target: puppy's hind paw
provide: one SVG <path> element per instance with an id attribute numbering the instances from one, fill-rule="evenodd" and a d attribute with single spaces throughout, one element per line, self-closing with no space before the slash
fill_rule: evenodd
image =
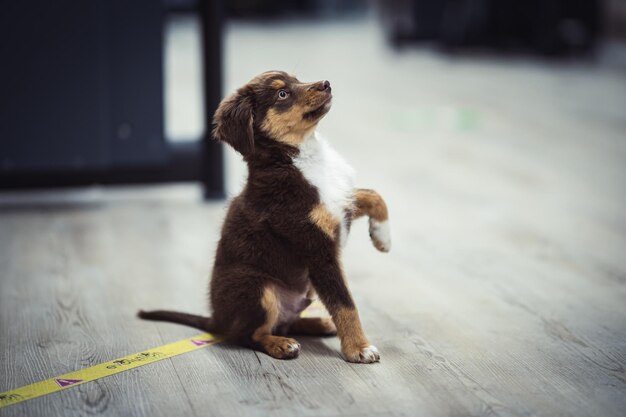
<path id="1" fill-rule="evenodd" d="M 369 233 L 373 244 L 379 251 L 384 252 L 389 252 L 391 245 L 391 241 L 389 224 L 388 220 L 383 221 L 381 222 L 370 218 L 369 225 Z"/>
<path id="2" fill-rule="evenodd" d="M 266 352 L 271 356 L 277 359 L 293 359 L 299 356 L 301 346 L 295 339 L 283 337 L 274 336 L 270 336 L 264 344 L 264 348 Z"/>

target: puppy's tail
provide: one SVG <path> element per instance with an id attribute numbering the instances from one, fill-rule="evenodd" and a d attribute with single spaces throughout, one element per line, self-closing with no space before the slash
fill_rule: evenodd
<path id="1" fill-rule="evenodd" d="M 214 332 L 214 328 L 213 321 L 211 317 L 189 314 L 180 312 L 160 310 L 150 311 L 146 311 L 140 310 L 137 314 L 139 318 L 147 320 L 171 322 L 193 327 L 208 332 Z"/>

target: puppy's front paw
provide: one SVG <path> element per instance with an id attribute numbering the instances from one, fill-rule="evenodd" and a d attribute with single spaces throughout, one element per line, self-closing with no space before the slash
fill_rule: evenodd
<path id="1" fill-rule="evenodd" d="M 380 355 L 378 350 L 374 345 L 370 345 L 365 347 L 352 350 L 353 349 L 345 349 L 343 353 L 346 361 L 354 363 L 372 363 L 380 361 Z"/>
<path id="2" fill-rule="evenodd" d="M 372 241 L 374 245 L 379 251 L 384 252 L 389 252 L 391 245 L 391 241 L 389 224 L 388 220 L 380 222 L 376 220 L 370 218 L 369 225 L 369 233 Z"/>

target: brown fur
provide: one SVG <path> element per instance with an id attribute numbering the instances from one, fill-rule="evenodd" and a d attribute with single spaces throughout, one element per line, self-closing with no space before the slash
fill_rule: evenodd
<path id="1" fill-rule="evenodd" d="M 299 145 L 315 126 L 314 124 L 305 120 L 299 120 L 295 115 L 304 113 L 304 107 L 300 106 L 294 106 L 290 111 L 281 113 L 278 112 L 273 109 L 270 109 L 261 127 L 264 132 L 280 141 L 289 145 L 295 146 Z"/>
<path id="2" fill-rule="evenodd" d="M 284 81 L 279 79 L 275 79 L 277 80 L 272 81 L 271 86 L 275 89 L 280 89 L 286 86 L 286 85 Z"/>
<path id="3" fill-rule="evenodd" d="M 367 189 L 358 189 L 355 193 L 355 209 L 353 215 L 353 219 L 356 219 L 364 215 L 366 215 L 378 221 L 384 221 L 388 220 L 388 209 L 383 199 L 376 191 Z"/>
<path id="4" fill-rule="evenodd" d="M 321 203 L 317 188 L 310 184 L 293 163 L 293 158 L 298 155 L 298 147 L 307 131 L 311 131 L 330 108 L 331 92 L 329 82 L 303 83 L 283 72 L 272 71 L 262 74 L 224 100 L 215 114 L 213 133 L 216 139 L 229 144 L 244 156 L 249 172 L 248 181 L 241 194 L 232 200 L 223 225 L 210 283 L 210 296 L 213 313 L 211 318 L 202 317 L 173 312 L 140 312 L 140 316 L 147 319 L 174 321 L 223 335 L 227 340 L 261 350 L 276 358 L 293 358 L 299 354 L 299 345 L 294 339 L 278 336 L 287 333 L 329 335 L 338 333 L 346 360 L 357 362 L 370 362 L 378 360 L 378 355 L 363 359 L 363 349 L 369 347 L 341 267 L 338 236 L 339 224 Z M 383 216 L 387 216 L 386 208 L 380 196 L 358 189 L 354 203 L 346 208 L 346 219 L 358 215 Z M 330 312 L 332 319 L 298 318 L 299 312 L 307 306 L 315 291 Z M 288 95 L 280 93 L 284 88 Z"/>
<path id="5" fill-rule="evenodd" d="M 293 322 L 290 327 L 290 332 L 295 335 L 299 334 L 306 335 L 322 335 L 329 336 L 337 334 L 337 329 L 332 319 L 327 317 L 304 317 L 306 318 L 301 318 Z"/>
<path id="6" fill-rule="evenodd" d="M 353 308 L 340 307 L 335 313 L 333 317 L 341 343 L 342 351 L 349 362 L 359 362 L 359 357 L 361 350 L 370 345 L 364 334 L 361 325 L 357 310 Z"/>
<path id="7" fill-rule="evenodd" d="M 278 359 L 290 359 L 298 356 L 300 348 L 300 346 L 296 340 L 280 336 L 273 336 L 272 333 L 276 327 L 279 316 L 279 302 L 275 290 L 271 284 L 264 288 L 261 300 L 261 305 L 265 313 L 265 322 L 253 332 L 252 341 L 258 343 L 261 348 L 271 356 Z"/>

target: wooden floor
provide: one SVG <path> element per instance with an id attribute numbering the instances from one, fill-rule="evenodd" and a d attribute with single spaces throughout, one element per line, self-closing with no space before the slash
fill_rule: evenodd
<path id="1" fill-rule="evenodd" d="M 388 51 L 383 46 L 372 22 L 346 22 L 342 24 L 234 25 L 228 31 L 226 64 L 228 90 L 263 70 L 279 67 L 309 80 L 328 78 L 334 86 L 335 106 L 320 128 L 356 168 L 360 185 L 375 188 L 387 198 L 391 211 L 393 242 L 391 254 L 380 254 L 371 247 L 364 222 L 355 224 L 345 255 L 345 268 L 369 338 L 380 349 L 382 361 L 374 365 L 349 365 L 340 358 L 337 339 L 300 338 L 304 350 L 297 361 L 278 361 L 248 350 L 218 345 L 0 410 L 0 416 L 151 416 L 383 416 L 625 416 L 626 404 L 626 77 L 622 60 L 602 55 L 598 63 L 544 63 L 525 58 L 450 57 L 426 50 Z M 193 185 L 1 195 L 0 212 L 0 392 L 197 334 L 194 330 L 170 324 L 138 321 L 134 315 L 138 308 L 168 308 L 205 313 L 206 287 L 225 202 L 202 204 Z M 245 173 L 241 162 L 229 152 L 229 180 L 234 193 Z"/>

